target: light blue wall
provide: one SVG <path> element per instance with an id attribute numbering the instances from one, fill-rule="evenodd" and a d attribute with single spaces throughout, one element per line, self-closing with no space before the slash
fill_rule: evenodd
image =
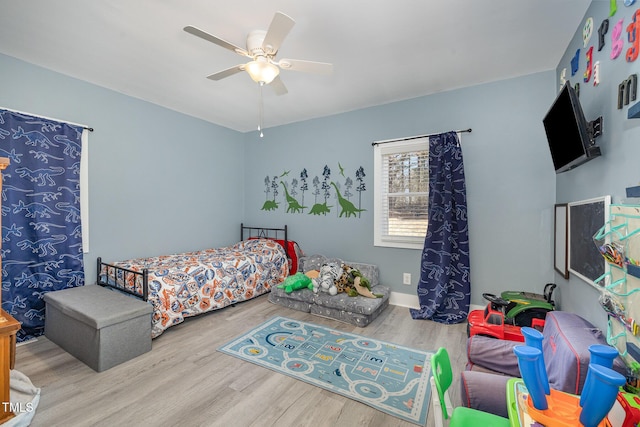
<path id="1" fill-rule="evenodd" d="M 602 156 L 587 163 L 569 172 L 557 175 L 557 203 L 577 201 L 611 194 L 613 203 L 621 203 L 626 199 L 625 188 L 638 185 L 640 178 L 638 163 L 640 159 L 640 119 L 627 119 L 628 105 L 621 110 L 617 110 L 617 93 L 618 85 L 632 74 L 638 74 L 640 67 L 640 59 L 630 63 L 625 61 L 625 54 L 630 45 L 627 38 L 626 27 L 631 21 L 631 16 L 638 8 L 638 3 L 626 8 L 622 2 L 617 2 L 617 13 L 609 19 L 610 23 L 605 46 L 602 51 L 598 52 L 597 30 L 603 20 L 609 17 L 609 2 L 594 1 L 584 17 L 593 17 L 595 30 L 588 46 L 594 46 L 594 61 L 600 61 L 601 83 L 594 88 L 592 79 L 588 84 L 582 80 L 586 65 L 585 50 L 582 40 L 582 27 L 578 28 L 574 38 L 558 66 L 557 72 L 556 91 L 560 87 L 559 78 L 562 68 L 567 68 L 567 77 L 573 84 L 580 82 L 580 101 L 588 121 L 603 115 L 603 135 L 596 140 L 602 151 Z M 568 281 L 557 275 L 555 279 L 560 289 L 559 298 L 563 309 L 578 313 L 606 331 L 606 316 L 598 301 L 599 291 L 579 278 L 572 275 Z M 610 58 L 613 28 L 619 19 L 624 19 L 622 38 L 625 46 L 620 56 L 614 60 Z M 580 68 L 575 76 L 571 77 L 570 61 L 579 47 L 581 49 Z M 631 202 L 638 203 L 637 199 Z"/>
<path id="2" fill-rule="evenodd" d="M 553 279 L 552 245 L 551 238 L 553 228 L 552 209 L 555 199 L 555 176 L 541 121 L 554 95 L 554 74 L 552 71 L 466 88 L 279 127 L 267 129 L 262 139 L 254 132 L 246 134 L 245 173 L 245 222 L 253 224 L 289 225 L 291 238 L 299 242 L 305 252 L 336 256 L 346 260 L 379 264 L 382 282 L 398 293 L 415 295 L 420 269 L 421 251 L 373 247 L 373 141 L 445 131 L 472 128 L 473 133 L 461 135 L 467 185 L 471 254 L 472 304 L 487 304 L 481 296 L 483 292 L 499 293 L 504 290 L 523 290 L 541 292 L 545 284 Z M 360 218 L 339 218 L 335 210 L 327 216 L 287 213 L 282 200 L 279 211 L 261 211 L 264 200 L 264 179 L 291 170 L 292 177 L 306 167 L 311 177 L 322 174 L 323 165 L 329 165 L 335 178 L 339 162 L 350 174 L 361 165 L 365 169 L 367 190 L 363 195 L 363 207 L 367 209 Z M 412 273 L 412 286 L 402 285 L 402 272 Z"/>
<path id="3" fill-rule="evenodd" d="M 481 293 L 517 289 L 540 292 L 545 283 L 552 280 L 552 208 L 555 198 L 555 177 L 540 121 L 554 95 L 554 72 L 545 72 L 269 129 L 261 140 L 255 132 L 242 134 L 13 59 L 0 54 L 0 106 L 91 125 L 97 130 L 90 135 L 90 232 L 91 252 L 85 256 L 87 282 L 94 282 L 96 256 L 111 260 L 188 250 L 231 243 L 238 239 L 238 224 L 290 226 L 291 235 L 307 253 L 319 253 L 379 264 L 383 282 L 399 293 L 414 295 L 420 268 L 420 251 L 373 247 L 373 141 L 471 127 L 473 132 L 462 136 L 468 192 L 473 304 L 484 304 Z M 260 211 L 265 198 L 263 178 L 290 170 L 297 174 L 302 167 L 309 169 L 310 179 L 328 165 L 336 177 L 338 161 L 349 174 L 362 165 L 366 174 L 362 218 L 338 218 L 336 211 L 328 217 Z M 402 272 L 412 273 L 412 286 L 401 285 Z"/>
<path id="4" fill-rule="evenodd" d="M 242 173 L 243 135 L 221 127 L 5 56 L 0 54 L 0 106 L 29 113 L 85 124 L 96 129 L 89 137 L 90 239 L 90 252 L 85 255 L 86 283 L 95 283 L 97 255 L 111 261 L 140 256 L 149 256 L 229 244 L 238 240 L 244 182 Z"/>

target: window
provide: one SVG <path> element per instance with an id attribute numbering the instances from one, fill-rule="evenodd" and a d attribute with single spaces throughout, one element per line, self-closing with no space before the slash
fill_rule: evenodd
<path id="1" fill-rule="evenodd" d="M 428 167 L 429 141 L 428 137 L 394 142 L 377 143 L 374 147 L 374 245 L 379 246 L 418 249 L 423 249 L 428 221 L 429 172 Z"/>

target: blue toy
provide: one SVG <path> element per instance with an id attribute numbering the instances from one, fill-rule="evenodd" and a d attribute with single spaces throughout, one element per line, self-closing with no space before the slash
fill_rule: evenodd
<path id="1" fill-rule="evenodd" d="M 514 347 L 514 352 L 518 358 L 518 363 L 524 382 L 529 394 L 527 403 L 529 415 L 536 421 L 549 427 L 568 427 L 578 425 L 578 421 L 586 427 L 595 427 L 600 425 L 616 401 L 619 389 L 626 381 L 625 377 L 612 369 L 613 359 L 618 355 L 617 350 L 611 347 L 602 345 L 590 346 L 591 360 L 581 397 L 573 395 L 549 388 L 541 346 L 541 334 L 533 328 L 522 328 L 526 345 Z"/>

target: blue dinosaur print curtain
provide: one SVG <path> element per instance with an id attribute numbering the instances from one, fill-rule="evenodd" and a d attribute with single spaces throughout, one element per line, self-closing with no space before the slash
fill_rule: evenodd
<path id="1" fill-rule="evenodd" d="M 82 127 L 0 109 L 0 157 L 8 157 L 11 165 L 3 172 L 2 212 L 2 308 L 23 325 L 17 336 L 18 343 L 43 334 L 45 309 L 43 295 L 48 292 L 83 285 L 84 281 L 80 211 L 80 164 Z"/>
<path id="2" fill-rule="evenodd" d="M 421 263 L 421 273 L 417 291 L 421 309 L 410 309 L 413 319 L 428 319 L 446 324 L 461 323 L 467 319 L 470 301 L 470 268 L 465 179 L 462 152 L 456 131 L 429 137 L 429 194 L 428 223 Z"/>

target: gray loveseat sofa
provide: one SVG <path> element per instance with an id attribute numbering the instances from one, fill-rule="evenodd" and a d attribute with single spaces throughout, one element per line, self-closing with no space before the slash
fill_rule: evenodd
<path id="1" fill-rule="evenodd" d="M 390 288 L 379 285 L 379 271 L 376 265 L 357 262 L 344 261 L 334 258 L 329 258 L 322 255 L 312 255 L 299 258 L 299 271 L 306 273 L 311 270 L 319 270 L 324 263 L 334 261 L 339 261 L 359 270 L 370 282 L 373 294 L 382 294 L 382 298 L 373 299 L 361 296 L 351 297 L 343 292 L 333 296 L 324 292 L 315 293 L 308 289 L 297 290 L 287 294 L 284 289 L 274 288 L 270 292 L 269 301 L 286 307 L 346 322 L 358 326 L 366 326 L 372 321 L 389 305 Z"/>

